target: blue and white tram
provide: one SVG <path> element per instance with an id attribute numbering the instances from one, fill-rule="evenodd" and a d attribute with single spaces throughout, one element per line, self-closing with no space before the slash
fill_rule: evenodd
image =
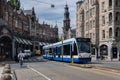
<path id="1" fill-rule="evenodd" d="M 77 63 L 81 62 L 85 63 L 86 62 L 90 62 L 91 60 L 91 43 L 89 38 L 73 38 L 66 40 L 52 44 L 44 46 L 43 49 L 44 53 L 43 58 L 50 59 L 54 60 L 61 61 L 71 62 L 72 60 L 72 55 L 74 58 L 74 62 L 78 62 Z"/>

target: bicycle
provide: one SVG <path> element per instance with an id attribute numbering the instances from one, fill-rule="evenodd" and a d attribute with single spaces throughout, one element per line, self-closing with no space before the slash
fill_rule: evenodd
<path id="1" fill-rule="evenodd" d="M 19 62 L 20 64 L 21 69 L 23 65 L 23 60 L 20 60 Z"/>

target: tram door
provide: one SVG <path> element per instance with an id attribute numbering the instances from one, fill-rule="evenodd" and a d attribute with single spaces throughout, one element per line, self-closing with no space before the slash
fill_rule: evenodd
<path id="1" fill-rule="evenodd" d="M 117 49 L 118 48 L 114 47 L 113 46 L 112 51 L 113 58 L 117 58 Z"/>

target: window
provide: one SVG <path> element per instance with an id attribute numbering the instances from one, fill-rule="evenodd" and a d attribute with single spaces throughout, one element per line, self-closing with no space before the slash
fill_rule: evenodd
<path id="1" fill-rule="evenodd" d="M 89 29 L 92 29 L 92 21 L 90 21 L 89 26 L 90 24 L 89 28 L 90 27 Z"/>
<path id="2" fill-rule="evenodd" d="M 109 25 L 113 24 L 112 23 L 112 13 L 110 13 L 109 16 Z"/>
<path id="3" fill-rule="evenodd" d="M 90 17 L 92 17 L 92 9 L 89 10 L 90 14 Z"/>
<path id="4" fill-rule="evenodd" d="M 93 20 L 93 28 L 95 28 L 95 20 Z"/>
<path id="5" fill-rule="evenodd" d="M 113 7 L 112 6 L 112 0 L 109 0 L 109 8 Z"/>
<path id="6" fill-rule="evenodd" d="M 95 15 L 95 6 L 92 10 L 92 12 L 93 14 L 91 15 Z"/>
<path id="7" fill-rule="evenodd" d="M 115 20 L 116 24 L 119 24 L 120 22 L 120 13 L 118 12 L 116 12 L 116 17 L 115 18 L 116 22 Z"/>
<path id="8" fill-rule="evenodd" d="M 102 16 L 102 24 L 104 27 L 105 23 L 105 16 Z"/>
<path id="9" fill-rule="evenodd" d="M 115 5 L 116 3 L 116 7 L 120 7 L 120 0 L 116 0 Z"/>
<path id="10" fill-rule="evenodd" d="M 90 37 L 92 41 L 92 33 L 90 33 Z"/>
<path id="11" fill-rule="evenodd" d="M 115 35 L 117 37 L 119 37 L 120 35 L 120 29 L 118 28 L 116 28 Z"/>
<path id="12" fill-rule="evenodd" d="M 102 10 L 100 11 L 104 12 L 105 8 L 105 2 L 102 2 Z"/>
<path id="13" fill-rule="evenodd" d="M 109 38 L 112 38 L 112 28 L 110 28 L 109 31 Z"/>
<path id="14" fill-rule="evenodd" d="M 105 30 L 103 30 L 102 33 L 102 38 L 105 38 Z"/>
<path id="15" fill-rule="evenodd" d="M 90 53 L 90 45 L 91 47 L 90 42 L 78 42 L 78 49 L 79 53 Z"/>
<path id="16" fill-rule="evenodd" d="M 63 54 L 66 55 L 70 55 L 70 45 L 64 45 L 63 48 Z"/>

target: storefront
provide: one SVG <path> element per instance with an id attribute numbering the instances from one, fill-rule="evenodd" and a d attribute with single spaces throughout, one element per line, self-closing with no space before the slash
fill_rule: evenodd
<path id="1" fill-rule="evenodd" d="M 13 50 L 12 52 L 13 48 L 12 50 L 13 43 L 12 45 L 13 41 L 13 37 L 12 34 L 10 30 L 5 27 L 7 26 L 0 26 L 0 60 L 8 59 L 12 59 L 13 57 L 13 52 L 12 54 Z"/>
<path id="2" fill-rule="evenodd" d="M 24 51 L 22 50 L 28 49 L 32 51 L 33 47 L 33 45 L 31 41 L 27 39 L 20 38 L 19 36 L 15 36 L 7 27 L 8 26 L 3 25 L 5 26 L 0 26 L 0 60 L 12 60 L 10 59 L 14 60 L 15 59 L 15 55 L 16 57 L 20 50 Z"/>

